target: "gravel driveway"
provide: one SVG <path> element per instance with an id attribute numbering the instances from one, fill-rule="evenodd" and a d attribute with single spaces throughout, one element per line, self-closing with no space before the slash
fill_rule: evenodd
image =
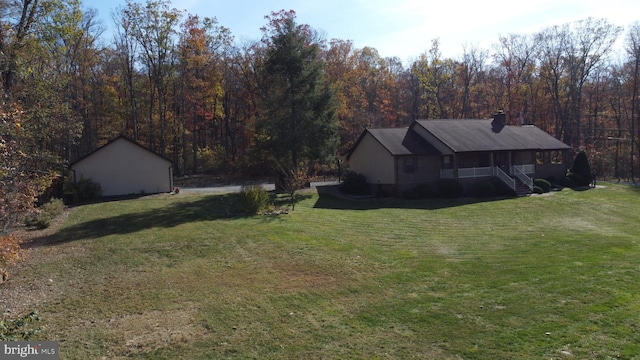
<path id="1" fill-rule="evenodd" d="M 190 188 L 180 188 L 180 192 L 191 194 L 206 194 L 227 193 L 231 193 L 240 192 L 242 185 L 225 185 L 223 186 L 204 187 Z M 325 182 L 311 182 L 311 188 L 315 188 L 319 186 L 336 185 L 339 183 L 335 181 L 329 181 Z M 275 185 L 272 183 L 261 183 L 260 185 L 264 187 L 267 191 L 271 191 L 275 190 Z"/>

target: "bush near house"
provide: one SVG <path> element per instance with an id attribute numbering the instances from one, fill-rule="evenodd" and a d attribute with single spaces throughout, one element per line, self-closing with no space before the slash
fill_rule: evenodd
<path id="1" fill-rule="evenodd" d="M 412 200 L 430 198 L 434 197 L 434 192 L 431 187 L 427 184 L 419 184 L 415 188 L 407 190 L 403 194 L 404 199 Z"/>
<path id="2" fill-rule="evenodd" d="M 497 191 L 495 186 L 492 182 L 488 181 L 483 181 L 481 182 L 475 183 L 473 187 L 473 193 L 476 197 L 483 198 L 487 198 L 494 197 L 497 195 Z"/>
<path id="3" fill-rule="evenodd" d="M 370 194 L 370 186 L 365 176 L 362 174 L 350 171 L 345 174 L 343 182 L 340 185 L 340 191 L 346 194 L 353 195 L 366 195 Z"/>
<path id="4" fill-rule="evenodd" d="M 534 181 L 534 185 L 535 187 L 539 187 L 545 193 L 550 192 L 551 188 L 551 183 L 548 181 L 544 179 L 535 179 Z"/>
<path id="5" fill-rule="evenodd" d="M 445 198 L 457 198 L 461 197 L 464 193 L 464 188 L 462 184 L 458 181 L 454 179 L 442 179 L 438 182 L 439 196 Z"/>
<path id="6" fill-rule="evenodd" d="M 69 179 L 65 182 L 64 187 L 64 195 L 66 203 L 73 203 L 93 200 L 102 196 L 102 190 L 100 184 L 90 179 L 81 178 L 80 180 L 74 183 L 73 181 Z"/>

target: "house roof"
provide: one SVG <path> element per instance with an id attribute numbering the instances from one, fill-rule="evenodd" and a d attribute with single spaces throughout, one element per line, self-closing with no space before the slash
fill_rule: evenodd
<path id="1" fill-rule="evenodd" d="M 386 149 L 392 156 L 413 155 L 438 155 L 442 154 L 423 138 L 408 128 L 394 128 L 372 129 L 366 128 L 347 155 L 349 159 L 353 151 L 358 145 L 366 134 L 368 133 Z"/>
<path id="2" fill-rule="evenodd" d="M 474 120 L 418 120 L 411 126 L 421 126 L 455 152 L 525 150 L 556 150 L 569 149 L 569 146 L 540 129 L 532 125 L 516 126 L 496 126 L 493 120 Z"/>
<path id="3" fill-rule="evenodd" d="M 122 139 L 127 141 L 143 149 L 151 154 L 163 159 L 172 164 L 172 161 L 165 157 L 154 152 L 148 148 L 140 144 L 134 140 L 127 137 L 123 135 L 121 135 L 109 141 L 105 145 L 101 146 L 71 163 L 68 167 L 72 167 L 82 161 L 90 157 L 97 152 L 107 147 L 118 140 Z"/>

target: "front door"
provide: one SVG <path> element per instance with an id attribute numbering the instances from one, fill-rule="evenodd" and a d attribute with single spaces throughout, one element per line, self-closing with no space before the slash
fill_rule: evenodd
<path id="1" fill-rule="evenodd" d="M 505 173 L 510 174 L 510 160 L 509 153 L 507 152 L 497 152 L 499 153 L 494 153 L 494 165 L 502 169 Z"/>

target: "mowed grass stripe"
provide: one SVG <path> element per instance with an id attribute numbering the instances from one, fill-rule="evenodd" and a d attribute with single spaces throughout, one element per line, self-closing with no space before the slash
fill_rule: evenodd
<path id="1" fill-rule="evenodd" d="M 345 201 L 308 195 L 288 216 L 226 216 L 228 209 L 238 208 L 235 195 L 155 197 L 86 206 L 76 209 L 48 245 L 38 249 L 51 255 L 24 268 L 23 278 L 35 281 L 51 278 L 47 294 L 37 306 L 46 324 L 42 339 L 61 340 L 64 358 L 387 358 L 552 358 L 571 355 L 576 358 L 633 357 L 639 350 L 640 285 L 636 282 L 640 261 L 637 237 L 639 195 L 635 188 L 611 185 L 582 192 L 567 190 L 552 195 L 478 202 L 473 199 L 409 201 L 397 200 Z"/>

